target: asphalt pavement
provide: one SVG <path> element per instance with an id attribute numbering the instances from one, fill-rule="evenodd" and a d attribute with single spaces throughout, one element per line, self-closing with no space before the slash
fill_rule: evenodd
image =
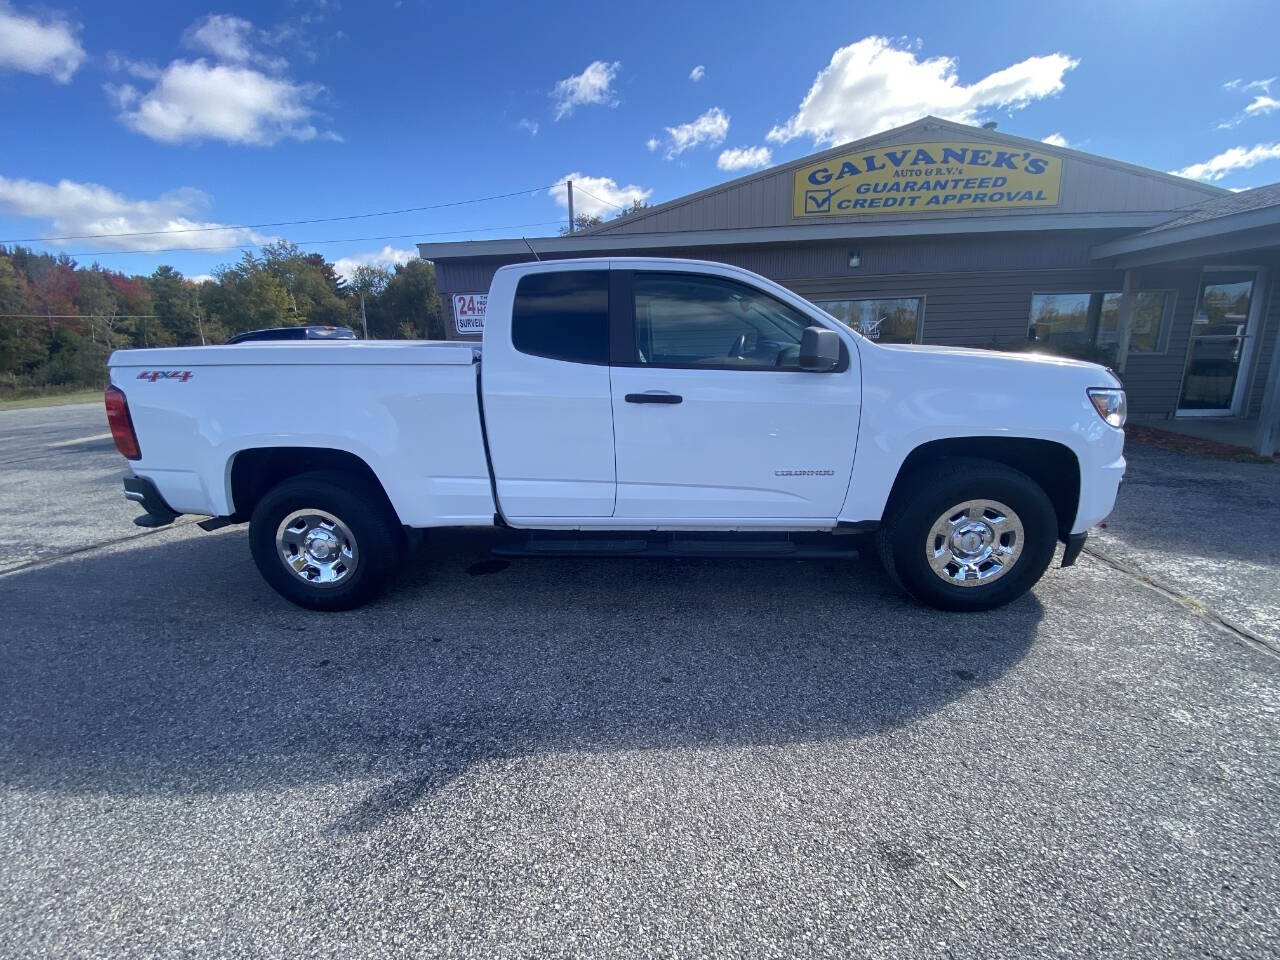
<path id="1" fill-rule="evenodd" d="M 131 523 L 139 509 L 123 499 L 120 481 L 127 472 L 126 462 L 115 450 L 101 402 L 6 411 L 0 410 L 0 509 L 5 519 L 6 535 L 0 538 L 0 572 L 141 532 Z"/>
<path id="2" fill-rule="evenodd" d="M 1151 568 L 1172 594 L 1087 554 L 1073 570 L 1052 570 L 1030 596 L 994 613 L 970 617 L 925 610 L 898 596 L 872 562 L 552 560 L 487 561 L 487 534 L 433 534 L 383 601 L 356 612 L 322 615 L 291 608 L 259 580 L 241 527 L 205 534 L 188 525 L 138 536 L 118 488 L 123 462 L 101 442 L 101 413 L 65 407 L 0 415 L 0 504 L 14 529 L 0 555 L 0 955 L 7 957 L 173 956 L 750 957 L 1271 956 L 1280 933 L 1280 740 L 1280 660 L 1203 612 L 1230 595 L 1182 596 L 1207 584 L 1154 567 L 1168 539 L 1134 534 L 1167 516 L 1151 490 L 1122 504 L 1099 547 Z M 1230 551 L 1193 537 L 1215 561 L 1261 571 L 1237 581 L 1263 604 L 1276 602 L 1274 515 L 1242 496 L 1230 509 L 1252 511 L 1253 536 Z M 1134 477 L 1158 487 L 1162 464 L 1136 449 Z M 1189 510 L 1211 511 L 1216 488 L 1188 483 Z"/>
<path id="3" fill-rule="evenodd" d="M 1105 528 L 1092 535 L 1091 543 L 1110 557 L 1131 564 L 1177 591 L 1202 603 L 1263 638 L 1280 651 L 1280 468 L 1276 464 L 1233 462 L 1190 456 L 1150 447 L 1137 447 L 1128 451 L 1130 462 L 1119 507 Z"/>

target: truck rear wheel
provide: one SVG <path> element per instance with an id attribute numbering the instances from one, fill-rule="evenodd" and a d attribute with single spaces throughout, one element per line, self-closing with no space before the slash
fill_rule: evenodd
<path id="1" fill-rule="evenodd" d="M 403 545 L 402 534 L 381 493 L 345 475 L 328 472 L 313 472 L 287 479 L 266 493 L 253 511 L 249 527 L 251 553 L 262 576 L 278 593 L 295 604 L 312 610 L 331 611 L 353 609 L 372 599 L 391 578 L 398 567 Z"/>
<path id="2" fill-rule="evenodd" d="M 887 572 L 906 591 L 928 606 L 951 611 L 982 611 L 1001 606 L 1023 595 L 1040 579 L 1052 558 L 1057 540 L 1057 517 L 1048 496 L 1029 476 L 1001 464 L 981 460 L 953 458 L 913 477 L 895 493 L 878 535 L 880 554 Z"/>

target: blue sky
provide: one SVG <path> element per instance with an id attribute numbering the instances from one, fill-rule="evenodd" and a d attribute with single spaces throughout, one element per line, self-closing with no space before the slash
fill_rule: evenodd
<path id="1" fill-rule="evenodd" d="M 1106 2 L 953 4 L 772 3 L 504 4 L 378 0 L 287 0 L 277 3 L 66 3 L 0 0 L 0 90 L 8 132 L 0 156 L 0 240 L 199 228 L 185 232 L 33 243 L 130 272 L 148 272 L 163 262 L 196 276 L 239 257 L 239 245 L 285 237 L 349 266 L 359 260 L 387 262 L 410 255 L 415 240 L 552 234 L 565 216 L 562 200 L 546 188 L 570 175 L 601 202 L 579 194 L 579 207 L 609 213 L 636 196 L 658 202 L 929 113 L 969 122 L 997 120 L 1002 131 L 1038 139 L 1056 135 L 1072 147 L 1240 189 L 1280 180 L 1280 7 L 1273 3 Z M 515 192 L 520 196 L 403 214 L 306 225 L 241 227 L 434 205 Z"/>

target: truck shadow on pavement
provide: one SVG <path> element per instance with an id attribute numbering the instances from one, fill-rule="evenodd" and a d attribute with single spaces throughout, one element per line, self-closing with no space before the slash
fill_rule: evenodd
<path id="1" fill-rule="evenodd" d="M 260 582 L 241 528 L 210 535 L 185 531 L 72 558 L 0 578 L 5 625 L 0 676 L 0 781 L 5 787 L 111 793 L 229 791 L 357 781 L 379 784 L 352 806 L 334 812 L 331 831 L 367 831 L 406 811 L 481 764 L 561 751 L 733 748 L 862 737 L 905 726 L 1000 678 L 1027 653 L 1044 610 L 1032 594 L 993 614 L 962 616 L 928 611 L 899 596 L 870 559 L 851 562 L 543 559 L 484 565 L 488 576 L 467 570 L 487 557 L 489 533 L 433 534 L 393 589 L 373 606 L 343 614 L 316 614 L 291 607 Z"/>

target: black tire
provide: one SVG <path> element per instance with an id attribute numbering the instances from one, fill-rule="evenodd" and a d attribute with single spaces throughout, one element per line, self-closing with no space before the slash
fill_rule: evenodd
<path id="1" fill-rule="evenodd" d="M 338 472 L 318 471 L 286 479 L 266 493 L 255 507 L 248 526 L 251 552 L 262 577 L 282 596 L 301 607 L 321 611 L 351 610 L 371 600 L 390 580 L 399 567 L 404 548 L 404 534 L 382 492 L 360 478 Z M 284 520 L 297 510 L 317 511 L 337 520 L 347 530 L 338 532 L 337 539 L 345 543 L 348 533 L 354 541 L 353 568 L 341 566 L 334 582 L 327 584 L 309 582 L 288 568 L 277 547 L 276 536 Z"/>
<path id="2" fill-rule="evenodd" d="M 950 458 L 937 462 L 909 477 L 895 491 L 878 534 L 879 550 L 884 567 L 896 584 L 924 604 L 941 610 L 971 612 L 989 610 L 1006 604 L 1023 595 L 1040 579 L 1053 557 L 1057 540 L 1057 518 L 1052 504 L 1042 488 L 1026 474 L 996 462 L 966 458 Z M 964 586 L 944 580 L 931 566 L 925 552 L 935 525 L 950 508 L 968 501 L 986 499 L 1009 506 L 1022 524 L 1023 536 L 1021 553 L 1005 572 L 986 583 Z"/>

